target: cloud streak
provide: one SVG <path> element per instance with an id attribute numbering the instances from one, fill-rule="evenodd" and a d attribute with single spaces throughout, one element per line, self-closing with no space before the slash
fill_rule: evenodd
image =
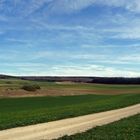
<path id="1" fill-rule="evenodd" d="M 35 12 L 39 11 L 42 7 L 44 8 L 43 13 L 44 11 L 44 14 L 48 15 L 48 13 L 63 14 L 69 14 L 75 12 L 80 11 L 87 8 L 91 6 L 97 5 L 101 5 L 117 7 L 123 8 L 129 11 L 133 12 L 140 13 L 140 1 L 138 0 L 100 0 L 32 0 L 28 1 L 24 0 L 13 0 L 10 2 L 7 1 L 9 0 L 0 0 L 0 7 L 1 11 L 4 11 L 8 13 L 9 13 L 11 12 L 19 14 L 18 13 L 22 15 L 27 16 Z"/>
<path id="2" fill-rule="evenodd" d="M 40 73 L 42 75 L 74 75 L 111 76 L 139 76 L 138 71 L 140 67 L 140 59 L 139 55 L 140 49 L 140 22 L 139 17 L 140 11 L 139 4 L 139 0 L 66 0 L 4 0 L 0 0 L 0 54 L 0 63 L 1 65 L 0 72 L 5 72 L 9 73 L 11 72 L 19 74 L 32 75 Z M 15 49 L 15 52 L 11 51 Z"/>
<path id="3" fill-rule="evenodd" d="M 130 0 L 55 0 L 50 4 L 50 8 L 52 12 L 59 13 L 57 12 L 62 13 L 70 13 L 82 10 L 88 7 L 93 6 L 96 4 L 110 6 L 118 7 L 123 8 L 132 12 L 135 12 L 140 13 L 140 1 L 138 0 L 132 0 L 134 1 Z"/>
<path id="4" fill-rule="evenodd" d="M 17 75 L 23 75 L 23 72 L 25 75 L 29 75 L 36 76 L 34 75 L 43 76 L 101 76 L 112 77 L 116 77 L 116 75 L 120 77 L 136 77 L 140 76 L 139 72 L 137 71 L 130 70 L 126 69 L 118 69 L 116 68 L 99 65 L 87 65 L 89 64 L 83 65 L 60 65 L 50 66 L 48 70 L 48 65 L 40 64 L 32 64 L 28 63 L 26 64 L 24 63 L 23 65 L 18 63 L 14 65 L 16 65 L 16 69 L 18 72 L 13 71 L 14 74 Z M 9 65 L 9 69 L 11 67 L 13 67 L 13 65 Z M 12 73 L 8 73 L 9 71 L 6 72 L 9 74 L 11 74 Z M 40 71 L 39 73 L 37 72 Z"/>

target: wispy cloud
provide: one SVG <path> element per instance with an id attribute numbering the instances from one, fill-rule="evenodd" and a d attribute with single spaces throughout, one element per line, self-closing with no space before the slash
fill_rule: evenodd
<path id="1" fill-rule="evenodd" d="M 96 0 L 97 3 L 110 6 L 121 7 L 126 9 L 127 10 L 134 12 L 138 12 L 139 14 L 140 10 L 140 1 L 138 0 L 132 0 L 134 1 L 130 0 Z"/>
<path id="2" fill-rule="evenodd" d="M 139 0 L 132 0 L 134 1 L 130 0 L 63 0 L 57 1 L 59 0 L 53 0 L 51 4 L 50 3 L 50 8 L 51 12 L 60 13 L 70 13 L 82 10 L 90 6 L 94 6 L 96 4 L 104 5 L 109 6 L 120 7 L 133 12 L 138 12 L 139 14 L 140 10 L 140 5 Z"/>
<path id="3" fill-rule="evenodd" d="M 64 14 L 69 13 L 67 14 L 72 13 L 78 11 L 80 11 L 88 7 L 93 6 L 96 4 L 104 5 L 109 6 L 120 7 L 130 11 L 140 13 L 140 4 L 139 0 L 102 0 L 32 0 L 28 1 L 24 0 L 13 0 L 10 2 L 7 1 L 9 0 L 1 0 L 0 3 L 0 9 L 1 9 L 6 12 L 10 12 L 19 13 L 25 16 L 29 15 L 37 11 L 39 11 L 43 6 L 44 10 L 43 10 L 45 14 L 45 11 L 47 16 L 48 14 L 49 13 Z"/>
<path id="4" fill-rule="evenodd" d="M 51 70 L 53 71 L 59 75 L 64 75 L 79 76 L 83 75 L 84 76 L 109 76 L 113 77 L 111 76 L 115 77 L 116 75 L 121 77 L 122 76 L 131 77 L 135 76 L 139 76 L 140 74 L 138 72 L 130 71 L 123 69 L 122 70 L 113 68 L 111 67 L 107 67 L 100 65 L 83 65 L 81 66 L 61 66 L 55 67 Z"/>
<path id="5" fill-rule="evenodd" d="M 63 65 L 49 66 L 49 70 L 47 64 L 46 66 L 39 64 L 26 64 L 22 65 L 20 64 L 16 64 L 18 72 L 12 72 L 16 75 L 23 75 L 23 72 L 25 75 L 29 75 L 52 76 L 99 76 L 116 77 L 116 76 L 123 77 L 136 77 L 140 76 L 139 72 L 137 71 L 130 70 L 126 69 L 118 69 L 116 68 L 99 65 Z M 37 72 L 40 71 L 39 73 Z M 38 66 L 40 67 L 37 67 Z"/>
<path id="6" fill-rule="evenodd" d="M 0 72 L 5 71 L 8 73 L 12 72 L 15 74 L 25 74 L 32 75 L 40 73 L 40 75 L 76 75 L 115 76 L 139 76 L 138 71 L 140 67 L 140 60 L 139 56 L 140 50 L 140 19 L 139 21 L 140 7 L 139 0 L 66 0 L 4 0 L 0 0 L 0 66 L 1 64 Z"/>

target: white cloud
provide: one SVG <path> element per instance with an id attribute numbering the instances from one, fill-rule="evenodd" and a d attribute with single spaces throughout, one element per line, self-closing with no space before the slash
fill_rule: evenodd
<path id="1" fill-rule="evenodd" d="M 137 71 L 130 70 L 124 69 L 119 69 L 105 66 L 99 65 L 59 65 L 48 67 L 44 65 L 36 64 L 31 65 L 27 64 L 22 65 L 20 64 L 18 65 L 17 63 L 18 68 L 17 68 L 19 72 L 18 73 L 14 72 L 11 74 L 18 75 L 31 75 L 36 76 L 34 75 L 41 76 L 99 76 L 114 77 L 118 76 L 119 77 L 139 77 L 140 75 L 140 73 Z M 40 67 L 36 67 L 38 65 L 40 65 Z M 34 65 L 36 68 L 37 69 L 34 69 Z M 39 73 L 37 72 L 40 71 Z M 25 67 L 23 66 L 25 65 Z M 8 74 L 7 72 L 6 74 Z M 21 68 L 20 66 L 21 65 Z"/>
<path id="2" fill-rule="evenodd" d="M 126 55 L 119 59 L 122 61 L 133 62 L 134 63 L 138 62 L 139 64 L 140 60 L 140 55 L 138 54 L 134 54 L 136 55 Z"/>
<path id="3" fill-rule="evenodd" d="M 111 30 L 111 29 L 105 32 L 111 32 L 115 34 L 111 36 L 111 38 L 126 39 L 140 39 L 140 25 L 134 24 L 136 23 L 133 23 L 131 24 L 126 27 L 122 27 L 116 28 Z M 140 22 L 138 23 L 140 24 Z"/>
<path id="4" fill-rule="evenodd" d="M 42 60 L 46 60 L 46 65 L 38 64 L 15 64 L 20 70 L 26 74 L 34 75 L 41 71 L 40 75 L 75 75 L 95 75 L 100 76 L 105 75 L 114 76 L 112 75 L 123 76 L 131 76 L 139 75 L 139 73 L 135 71 L 131 70 L 126 70 L 113 68 L 102 66 L 88 65 L 84 65 L 85 64 L 98 64 L 96 63 L 112 65 L 126 64 L 131 66 L 138 65 L 139 67 L 140 57 L 137 55 L 133 55 L 140 51 L 140 49 L 134 52 L 135 49 L 140 47 L 139 41 L 135 42 L 135 46 L 131 45 L 124 44 L 123 46 L 119 45 L 117 46 L 114 41 L 111 45 L 103 45 L 106 40 L 119 39 L 136 39 L 140 39 L 140 21 L 136 15 L 135 17 L 133 13 L 129 18 L 129 14 L 125 15 L 121 14 L 113 17 L 105 13 L 103 19 L 97 20 L 90 19 L 83 21 L 78 19 L 77 20 L 78 24 L 74 24 L 68 23 L 64 21 L 58 25 L 59 20 L 54 24 L 49 24 L 45 15 L 46 20 L 42 16 L 35 18 L 33 14 L 32 19 L 22 20 L 17 20 L 18 16 L 17 14 L 15 19 L 8 17 L 8 24 L 3 25 L 4 29 L 0 31 L 0 35 L 6 33 L 8 33 L 4 40 L 12 46 L 11 49 L 16 48 L 15 43 L 24 45 L 22 47 L 26 48 L 30 46 L 34 48 L 43 48 L 44 46 L 44 51 L 42 52 L 35 53 L 36 49 L 32 53 L 27 50 L 26 52 L 12 53 L 1 53 L 0 58 L 1 62 L 6 61 L 18 62 L 22 60 L 23 61 Z M 77 12 L 95 4 L 104 5 L 116 7 L 121 7 L 127 10 L 134 12 L 140 13 L 140 0 L 32 0 L 28 1 L 22 0 L 16 0 L 8 1 L 13 4 L 6 4 L 7 0 L 0 0 L 0 7 L 11 13 L 12 16 L 14 12 L 22 14 L 26 16 L 39 11 L 42 15 L 42 12 L 47 15 L 49 13 L 57 13 L 61 14 Z M 78 60 L 80 64 L 84 63 L 83 66 L 59 66 L 47 68 L 48 58 L 51 62 L 64 60 L 65 63 L 69 61 L 78 62 Z M 5 22 L 7 19 L 7 17 L 1 16 L 1 9 L 0 12 L 0 21 Z M 55 47 L 60 47 L 60 51 L 51 49 L 52 46 L 52 49 L 55 42 Z M 19 34 L 16 37 L 13 33 L 17 30 Z M 132 53 L 131 57 L 126 55 L 130 54 L 130 49 L 132 49 Z M 129 47 L 124 53 L 124 48 Z M 118 50 L 116 53 L 115 50 L 118 46 Z M 88 27 L 88 23 L 93 26 Z M 26 32 L 27 36 L 23 34 L 21 34 Z M 46 48 L 47 48 L 52 51 L 47 51 Z M 54 20 L 54 16 L 50 18 Z M 17 26 L 13 26 L 15 24 L 18 23 Z M 108 29 L 106 25 L 110 25 Z M 77 47 L 77 50 L 72 48 Z M 39 36 L 35 37 L 37 33 Z M 109 17 L 106 20 L 105 17 Z M 82 22 L 82 26 L 80 23 Z M 64 49 L 62 48 L 64 45 Z"/>

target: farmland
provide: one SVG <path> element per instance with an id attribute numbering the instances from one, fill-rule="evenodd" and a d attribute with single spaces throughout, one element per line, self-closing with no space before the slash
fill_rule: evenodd
<path id="1" fill-rule="evenodd" d="M 110 95 L 117 94 L 135 94 L 140 93 L 140 85 L 110 85 L 100 84 L 82 83 L 64 82 L 41 82 L 24 80 L 14 79 L 2 79 L 4 80 L 0 80 L 0 97 L 19 97 L 38 96 L 51 96 L 68 95 L 72 95 L 91 94 L 106 94 Z M 28 85 L 26 84 L 36 84 L 40 86 L 41 88 L 42 89 L 35 91 L 37 92 L 29 92 L 22 89 L 20 88 L 24 85 Z"/>
<path id="2" fill-rule="evenodd" d="M 27 125 L 32 124 L 41 123 L 66 118 L 83 115 L 98 112 L 115 109 L 135 104 L 140 103 L 140 94 L 126 94 L 122 95 L 87 95 L 67 96 L 46 97 L 40 97 L 8 98 L 1 98 L 0 101 L 0 130 L 14 127 Z"/>
<path id="3" fill-rule="evenodd" d="M 135 104 L 140 103 L 140 85 L 112 85 L 84 83 L 64 82 L 42 82 L 36 81 L 22 80 L 14 78 L 10 78 L 8 79 L 1 79 L 0 82 L 0 130 L 21 126 L 46 122 L 83 115 L 99 112 L 120 108 Z M 28 85 L 37 85 L 38 90 L 34 91 L 28 91 L 23 89 L 23 87 L 28 87 Z"/>
<path id="4" fill-rule="evenodd" d="M 79 134 L 71 136 L 66 136 L 62 138 L 58 139 L 61 140 L 139 140 L 140 138 L 140 114 L 124 119 L 121 120 L 107 125 L 97 127 L 90 130 L 86 132 Z"/>

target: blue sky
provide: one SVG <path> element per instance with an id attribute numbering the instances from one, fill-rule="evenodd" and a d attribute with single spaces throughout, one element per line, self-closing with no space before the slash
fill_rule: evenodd
<path id="1" fill-rule="evenodd" d="M 135 77 L 140 76 L 140 0 L 0 0 L 0 74 L 25 75 L 41 75 L 85 76 L 120 76 Z"/>

